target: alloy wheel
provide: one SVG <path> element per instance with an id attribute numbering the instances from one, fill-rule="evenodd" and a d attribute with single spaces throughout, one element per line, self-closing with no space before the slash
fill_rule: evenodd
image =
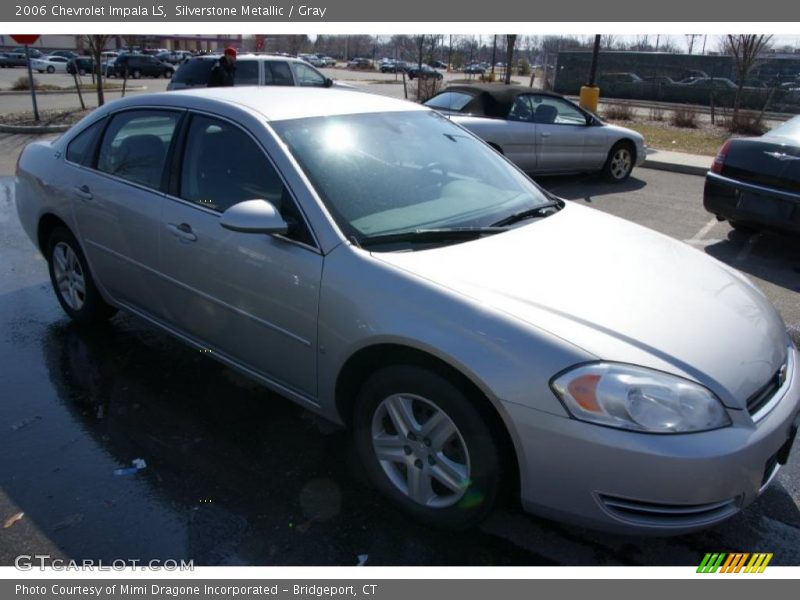
<path id="1" fill-rule="evenodd" d="M 461 433 L 451 418 L 431 400 L 412 394 L 394 394 L 384 399 L 377 407 L 372 418 L 372 445 L 375 456 L 384 472 L 393 485 L 404 495 L 420 505 L 432 508 L 442 508 L 454 505 L 463 497 L 470 483 L 470 459 L 467 446 Z"/>
<path id="2" fill-rule="evenodd" d="M 53 271 L 58 291 L 65 304 L 75 311 L 80 311 L 86 299 L 86 283 L 82 267 L 77 255 L 69 245 L 60 241 L 53 249 Z"/>
<path id="3" fill-rule="evenodd" d="M 630 150 L 624 147 L 620 147 L 615 150 L 611 158 L 610 171 L 614 179 L 619 180 L 625 178 L 632 168 L 632 156 Z"/>

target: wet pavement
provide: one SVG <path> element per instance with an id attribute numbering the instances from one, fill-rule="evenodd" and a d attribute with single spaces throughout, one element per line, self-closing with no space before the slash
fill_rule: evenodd
<path id="1" fill-rule="evenodd" d="M 729 522 L 699 534 L 663 539 L 612 536 L 540 520 L 512 507 L 503 507 L 477 531 L 455 534 L 417 525 L 392 508 L 365 482 L 347 434 L 137 319 L 120 313 L 103 327 L 85 328 L 70 324 L 51 291 L 45 263 L 20 228 L 13 203 L 13 178 L 0 176 L 0 455 L 0 524 L 20 510 L 25 516 L 0 532 L 0 565 L 10 565 L 18 554 L 42 553 L 78 559 L 193 559 L 196 565 L 356 565 L 359 555 L 368 555 L 367 565 L 697 565 L 706 551 L 774 551 L 773 564 L 800 564 L 800 457 L 796 446 L 790 464 L 760 500 Z M 129 467 L 134 459 L 143 459 L 147 467 L 130 475 L 115 475 L 114 470 Z M 689 185 L 682 175 L 669 174 L 671 186 Z M 568 193 L 566 180 L 550 181 Z"/>

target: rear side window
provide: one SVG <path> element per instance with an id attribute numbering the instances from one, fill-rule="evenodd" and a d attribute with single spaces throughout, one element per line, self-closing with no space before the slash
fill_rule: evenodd
<path id="1" fill-rule="evenodd" d="M 68 161 L 85 166 L 91 166 L 93 150 L 97 139 L 105 122 L 105 119 L 101 119 L 85 129 L 69 142 L 67 147 L 66 158 Z"/>
<path id="2" fill-rule="evenodd" d="M 425 105 L 432 108 L 454 111 L 459 111 L 465 107 L 472 99 L 472 95 L 460 92 L 444 92 L 435 96 L 426 102 Z"/>
<path id="3" fill-rule="evenodd" d="M 289 65 L 286 61 L 264 61 L 265 85 L 288 86 L 294 85 L 294 83 Z"/>
<path id="4" fill-rule="evenodd" d="M 251 60 L 237 60 L 234 79 L 235 85 L 259 85 L 259 66 L 257 61 Z"/>
<path id="5" fill-rule="evenodd" d="M 101 143 L 97 168 L 101 171 L 155 189 L 159 189 L 166 159 L 167 151 L 175 131 L 179 116 L 177 112 L 150 110 L 137 110 L 122 113 L 114 116 L 108 127 Z"/>

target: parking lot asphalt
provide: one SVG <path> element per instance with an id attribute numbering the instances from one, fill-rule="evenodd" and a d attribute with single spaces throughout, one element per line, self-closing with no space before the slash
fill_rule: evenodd
<path id="1" fill-rule="evenodd" d="M 671 538 L 642 538 L 604 534 L 538 519 L 512 506 L 501 508 L 477 531 L 455 534 L 418 526 L 393 509 L 367 486 L 347 435 L 133 317 L 118 315 L 105 328 L 85 329 L 72 325 L 61 311 L 50 288 L 45 263 L 20 228 L 14 207 L 12 168 L 16 152 L 30 137 L 0 135 L 0 360 L 0 457 L 0 522 L 21 511 L 25 516 L 0 533 L 0 565 L 10 565 L 18 554 L 44 553 L 75 558 L 181 558 L 208 565 L 354 565 L 365 554 L 369 565 L 697 565 L 707 551 L 773 551 L 773 565 L 800 565 L 800 443 L 765 495 L 733 519 L 704 532 Z M 702 210 L 702 177 L 639 169 L 626 184 L 612 185 L 590 176 L 546 178 L 539 182 L 557 195 L 660 231 L 735 267 L 752 277 L 780 310 L 796 341 L 800 340 L 800 241 L 772 234 L 740 235 Z M 143 458 L 148 467 L 132 475 L 115 476 L 113 471 Z"/>

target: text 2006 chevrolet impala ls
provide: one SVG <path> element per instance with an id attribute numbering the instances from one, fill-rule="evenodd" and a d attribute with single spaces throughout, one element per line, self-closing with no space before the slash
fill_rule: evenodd
<path id="1" fill-rule="evenodd" d="M 718 523 L 751 503 L 785 462 L 797 428 L 800 393 L 798 354 L 777 312 L 759 290 L 739 273 L 683 244 L 639 226 L 550 196 L 480 139 L 424 106 L 351 91 L 295 88 L 235 88 L 136 96 L 108 104 L 92 113 L 57 141 L 29 144 L 17 164 L 17 203 L 22 226 L 47 258 L 56 297 L 70 317 L 83 324 L 106 318 L 119 308 L 134 313 L 323 416 L 349 427 L 372 483 L 408 513 L 435 525 L 463 528 L 483 518 L 504 493 L 518 494 L 525 509 L 540 515 L 607 529 L 661 534 L 683 532 Z"/>

